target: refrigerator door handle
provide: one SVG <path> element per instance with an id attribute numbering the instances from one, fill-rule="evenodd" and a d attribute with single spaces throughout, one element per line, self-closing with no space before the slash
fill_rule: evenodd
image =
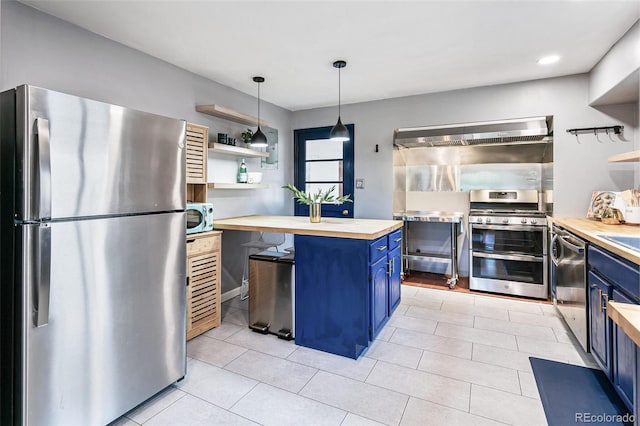
<path id="1" fill-rule="evenodd" d="M 37 217 L 41 219 L 47 219 L 51 218 L 51 174 L 50 151 L 50 134 L 49 119 L 41 118 L 36 118 L 35 133 L 37 137 L 38 153 L 38 178 L 37 182 L 38 188 L 38 213 Z"/>
<path id="2" fill-rule="evenodd" d="M 50 224 L 40 224 L 37 233 L 37 239 L 36 244 L 37 256 L 35 280 L 35 285 L 33 297 L 33 319 L 35 328 L 47 325 L 49 320 L 50 281 L 51 255 L 51 228 Z"/>

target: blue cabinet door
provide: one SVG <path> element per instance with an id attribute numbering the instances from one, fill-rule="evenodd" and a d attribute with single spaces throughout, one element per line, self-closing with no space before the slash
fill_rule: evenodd
<path id="1" fill-rule="evenodd" d="M 610 323 L 606 315 L 606 311 L 603 307 L 605 295 L 609 298 L 611 286 L 603 281 L 597 276 L 593 272 L 589 272 L 588 276 L 589 296 L 589 308 L 590 312 L 589 319 L 589 325 L 591 341 L 590 346 L 592 355 L 605 374 L 611 379 L 611 331 Z"/>
<path id="2" fill-rule="evenodd" d="M 636 362 L 635 355 L 636 351 L 635 344 L 624 332 L 624 331 L 614 323 L 612 325 L 613 350 L 612 354 L 613 374 L 613 383 L 617 392 L 629 409 L 633 411 L 633 403 L 634 376 L 636 373 Z M 630 299 L 616 289 L 612 291 L 612 300 L 625 303 L 635 303 Z"/>
<path id="3" fill-rule="evenodd" d="M 371 298 L 370 265 L 368 255 L 369 250 L 368 241 L 355 239 L 313 236 L 295 235 L 295 344 L 356 359 L 369 345 L 371 322 Z"/>
<path id="4" fill-rule="evenodd" d="M 371 288 L 371 328 L 370 339 L 373 340 L 377 335 L 382 327 L 386 322 L 388 318 L 388 291 L 387 268 L 387 257 L 383 256 L 370 266 Z"/>
<path id="5" fill-rule="evenodd" d="M 401 287 L 401 247 L 398 246 L 388 253 L 389 281 L 388 304 L 388 315 L 390 316 L 400 303 L 401 295 L 400 297 Z"/>
<path id="6" fill-rule="evenodd" d="M 386 235 L 375 240 L 295 235 L 295 344 L 357 359 L 379 333 L 388 320 L 390 293 L 387 243 L 389 239 Z M 394 272 L 397 276 L 394 304 L 399 304 L 399 258 L 401 252 L 397 252 Z"/>

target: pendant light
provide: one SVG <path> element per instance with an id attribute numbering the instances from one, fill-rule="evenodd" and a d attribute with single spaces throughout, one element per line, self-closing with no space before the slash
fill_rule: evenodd
<path id="1" fill-rule="evenodd" d="M 350 140 L 349 130 L 345 127 L 341 121 L 340 111 L 341 105 L 341 98 L 340 100 L 341 91 L 340 70 L 346 66 L 346 61 L 342 60 L 338 60 L 333 63 L 333 67 L 338 69 L 339 75 L 339 114 L 337 123 L 333 127 L 330 132 L 330 140 L 337 141 L 342 141 L 342 142 Z"/>
<path id="2" fill-rule="evenodd" d="M 261 130 L 260 125 L 260 84 L 265 81 L 264 77 L 258 76 L 253 77 L 253 81 L 258 84 L 258 127 L 256 131 L 252 136 L 250 143 L 252 148 L 255 147 L 267 147 L 268 145 L 267 139 L 265 135 Z"/>

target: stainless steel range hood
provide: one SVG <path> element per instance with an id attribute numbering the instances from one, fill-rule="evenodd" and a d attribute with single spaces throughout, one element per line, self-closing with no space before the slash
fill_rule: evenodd
<path id="1" fill-rule="evenodd" d="M 541 142 L 552 135 L 552 116 L 537 117 L 446 125 L 395 129 L 394 134 L 394 145 L 405 148 L 417 148 L 447 146 L 485 145 L 529 143 Z"/>

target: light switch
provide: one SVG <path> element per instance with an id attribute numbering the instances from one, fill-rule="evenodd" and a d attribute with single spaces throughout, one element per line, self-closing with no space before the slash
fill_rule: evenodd
<path id="1" fill-rule="evenodd" d="M 364 179 L 362 178 L 358 178 L 360 179 L 356 179 L 355 184 L 355 188 L 358 189 L 364 189 Z"/>

